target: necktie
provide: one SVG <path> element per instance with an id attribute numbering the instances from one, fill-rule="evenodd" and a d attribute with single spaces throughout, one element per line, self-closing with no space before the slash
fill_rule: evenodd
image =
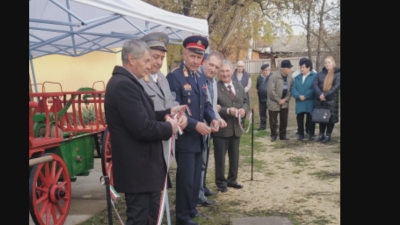
<path id="1" fill-rule="evenodd" d="M 197 80 L 194 72 L 192 72 L 192 76 L 194 79 L 197 84 Z"/>
<path id="2" fill-rule="evenodd" d="M 236 98 L 235 97 L 235 95 L 231 89 L 232 87 L 233 86 L 229 85 L 227 86 L 230 93 L 232 99 Z"/>
<path id="3" fill-rule="evenodd" d="M 160 85 L 159 82 L 155 82 L 158 87 L 163 95 L 164 97 L 164 94 Z"/>

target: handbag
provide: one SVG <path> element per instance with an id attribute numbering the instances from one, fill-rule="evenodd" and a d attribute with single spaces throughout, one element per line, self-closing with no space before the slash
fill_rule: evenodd
<path id="1" fill-rule="evenodd" d="M 331 117 L 331 113 L 330 109 L 325 108 L 321 108 L 321 100 L 320 103 L 318 106 L 319 107 L 314 108 L 311 116 L 312 118 L 312 122 L 319 123 L 329 123 L 330 117 Z M 323 101 L 324 103 L 326 102 L 324 101 Z"/>

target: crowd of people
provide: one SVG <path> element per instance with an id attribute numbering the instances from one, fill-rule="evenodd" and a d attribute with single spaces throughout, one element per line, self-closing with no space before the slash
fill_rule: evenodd
<path id="1" fill-rule="evenodd" d="M 297 129 L 298 141 L 305 139 L 305 133 L 309 135 L 308 140 L 314 140 L 316 123 L 313 121 L 312 116 L 314 109 L 326 109 L 330 111 L 331 117 L 325 122 L 319 122 L 319 134 L 316 140 L 318 142 L 326 143 L 330 141 L 335 122 L 339 122 L 339 101 L 340 79 L 340 68 L 337 67 L 332 56 L 327 56 L 324 60 L 324 68 L 318 73 L 313 69 L 313 65 L 311 59 L 303 58 L 299 60 L 299 69 L 292 73 L 291 69 L 293 66 L 289 60 L 282 60 L 279 70 L 274 73 L 270 73 L 269 64 L 265 64 L 261 66 L 261 73 L 257 80 L 257 90 L 259 102 L 260 125 L 258 130 L 266 130 L 266 124 L 267 112 L 268 110 L 272 142 L 276 141 L 279 134 L 279 140 L 289 140 L 286 134 L 289 111 L 289 102 L 292 97 L 295 99 L 295 110 L 297 125 Z M 279 114 L 279 123 L 277 119 Z M 279 125 L 279 133 L 277 131 Z"/>
<path id="2" fill-rule="evenodd" d="M 197 35 L 187 37 L 183 42 L 183 62 L 166 76 L 160 71 L 169 41 L 168 37 L 163 31 L 146 34 L 140 39 L 129 40 L 124 43 L 121 54 L 122 66 L 115 66 L 110 79 L 107 84 L 105 96 L 105 113 L 113 147 L 113 165 L 114 187 L 116 191 L 125 194 L 127 225 L 154 225 L 159 220 L 166 188 L 176 187 L 176 199 L 175 216 L 177 225 L 197 225 L 193 218 L 203 217 L 196 208 L 200 206 L 215 206 L 217 202 L 206 197 L 217 195 L 206 186 L 206 180 L 211 140 L 214 147 L 215 183 L 220 193 L 228 192 L 228 188 L 242 189 L 243 185 L 238 182 L 239 154 L 240 139 L 243 132 L 243 122 L 250 110 L 251 75 L 244 69 L 244 61 L 238 61 L 236 68 L 216 50 L 205 54 L 209 44 L 207 38 Z M 295 98 L 299 140 L 304 139 L 304 130 L 309 134 L 309 139 L 314 140 L 315 125 L 312 121 L 311 112 L 316 105 L 330 108 L 332 115 L 329 123 L 319 124 L 320 132 L 317 140 L 326 144 L 330 139 L 334 123 L 338 122 L 338 91 L 340 87 L 340 71 L 336 66 L 332 57 L 327 57 L 323 71 L 317 73 L 313 72 L 311 60 L 305 59 L 300 61 L 300 73 L 296 75 L 291 73 L 292 66 L 290 60 L 283 60 L 279 71 L 272 73 L 269 64 L 264 64 L 261 68 L 261 74 L 257 81 L 260 115 L 260 130 L 266 130 L 268 116 L 271 130 L 271 141 L 275 141 L 279 135 L 279 140 L 289 140 L 286 132 L 290 98 Z M 169 165 L 173 157 L 177 165 L 175 186 L 169 178 Z M 229 161 L 228 176 L 225 176 L 225 159 L 227 153 Z M 304 116 L 306 121 L 304 128 Z"/>

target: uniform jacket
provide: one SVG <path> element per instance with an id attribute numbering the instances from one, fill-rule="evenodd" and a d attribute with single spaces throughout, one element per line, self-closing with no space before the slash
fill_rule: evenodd
<path id="1" fill-rule="evenodd" d="M 268 83 L 267 92 L 267 106 L 268 110 L 275 111 L 280 111 L 281 108 L 288 108 L 289 106 L 289 102 L 292 94 L 291 93 L 291 88 L 293 84 L 293 79 L 291 75 L 287 75 L 288 88 L 286 97 L 286 102 L 282 106 L 278 104 L 282 97 L 283 87 L 284 80 L 283 80 L 280 69 L 270 76 Z"/>
<path id="2" fill-rule="evenodd" d="M 335 123 L 339 122 L 339 93 L 338 93 L 340 89 L 340 68 L 335 68 L 334 75 L 333 83 L 331 89 L 325 92 L 321 91 L 323 90 L 323 84 L 326 76 L 328 72 L 325 67 L 324 67 L 321 72 L 318 72 L 314 81 L 314 85 L 315 98 L 316 100 L 314 104 L 314 108 L 318 107 L 322 101 L 320 101 L 319 97 L 323 92 L 326 99 L 326 107 L 330 109 L 331 113 L 330 123 Z M 321 106 L 325 106 L 322 103 Z"/>
<path id="3" fill-rule="evenodd" d="M 165 182 L 166 170 L 166 165 L 163 159 L 162 140 L 168 140 L 172 135 L 172 128 L 170 123 L 164 121 L 164 116 L 170 113 L 170 110 L 155 112 L 153 102 L 137 79 L 127 70 L 120 66 L 115 66 L 110 79 L 107 84 L 105 96 L 105 113 L 113 151 L 113 171 L 115 188 L 117 192 L 130 193 L 135 193 L 161 191 Z"/>
<path id="4" fill-rule="evenodd" d="M 305 79 L 303 84 L 302 78 L 303 80 L 303 76 L 302 74 L 294 78 L 294 82 L 292 88 L 292 96 L 294 97 L 295 101 L 295 113 L 298 114 L 303 112 L 310 113 L 312 112 L 314 104 L 315 98 L 313 86 L 316 75 L 317 74 L 312 71 L 310 71 L 310 73 Z M 298 96 L 303 95 L 306 99 L 302 102 Z"/>
<path id="5" fill-rule="evenodd" d="M 235 89 L 236 94 L 235 95 L 235 99 L 232 100 L 231 96 L 228 90 L 222 81 L 217 82 L 218 95 L 218 99 L 217 103 L 221 106 L 220 114 L 222 118 L 226 121 L 227 125 L 225 128 L 219 128 L 218 132 L 213 133 L 213 136 L 218 137 L 230 137 L 232 136 L 239 137 L 242 135 L 242 131 L 238 122 L 237 118 L 231 115 L 227 114 L 227 108 L 233 107 L 238 109 L 242 108 L 245 109 L 247 115 L 249 109 L 249 105 L 248 101 L 247 96 L 243 87 L 239 82 L 231 81 Z M 246 117 L 241 118 L 244 120 Z"/>
<path id="6" fill-rule="evenodd" d="M 201 134 L 197 132 L 195 128 L 198 122 L 203 122 L 205 121 L 210 124 L 212 120 L 217 119 L 213 111 L 211 103 L 207 99 L 207 89 L 205 76 L 202 76 L 196 71 L 197 84 L 194 78 L 190 75 L 190 71 L 186 67 L 183 62 L 178 68 L 168 74 L 167 78 L 170 85 L 171 92 L 176 95 L 176 100 L 181 105 L 188 105 L 192 115 L 187 115 L 188 119 L 188 124 L 182 135 L 179 135 L 176 141 L 176 147 L 175 151 L 182 152 L 200 152 L 203 146 L 203 150 L 206 145 L 205 141 Z"/>
<path id="7" fill-rule="evenodd" d="M 147 75 L 147 76 L 139 80 L 139 81 L 148 95 L 150 96 L 154 104 L 154 108 L 156 111 L 165 110 L 177 105 L 179 105 L 179 103 L 175 101 L 175 96 L 171 95 L 170 87 L 168 81 L 162 72 L 158 72 L 158 82 L 163 92 L 161 92 L 159 87 L 154 81 L 151 76 L 152 75 Z M 165 161 L 169 160 L 170 153 L 168 150 L 169 146 L 168 145 L 168 141 L 163 141 L 164 157 Z M 175 155 L 174 149 L 175 147 L 175 142 L 173 142 L 172 151 L 173 149 L 173 155 Z"/>

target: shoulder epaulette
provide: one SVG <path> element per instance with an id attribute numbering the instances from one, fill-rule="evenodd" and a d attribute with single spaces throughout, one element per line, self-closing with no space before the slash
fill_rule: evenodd
<path id="1" fill-rule="evenodd" d="M 171 73 L 175 71 L 175 70 L 179 68 L 180 67 L 177 67 L 173 69 L 172 68 Z"/>

